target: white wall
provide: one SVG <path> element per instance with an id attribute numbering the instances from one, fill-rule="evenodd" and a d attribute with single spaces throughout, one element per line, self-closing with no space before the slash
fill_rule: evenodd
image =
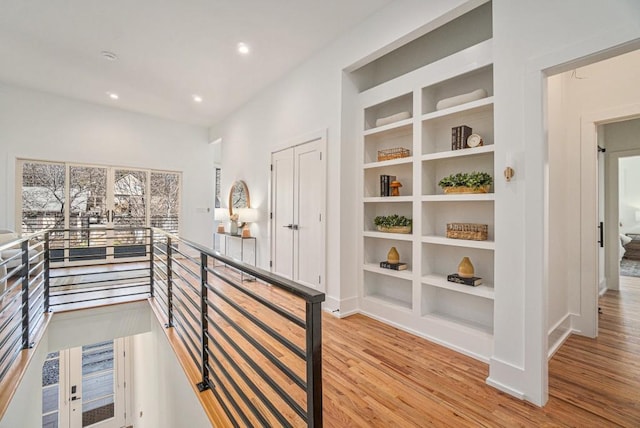
<path id="1" fill-rule="evenodd" d="M 598 0 L 570 1 L 531 1 L 493 0 L 494 53 L 496 169 L 502 169 L 508 156 L 512 158 L 516 172 L 515 180 L 508 184 L 498 180 L 495 192 L 502 195 L 496 202 L 496 281 L 494 344 L 494 357 L 491 362 L 489 383 L 539 404 L 546 403 L 547 397 L 547 273 L 549 235 L 545 225 L 548 200 L 545 183 L 548 163 L 544 110 L 543 71 L 640 38 L 640 2 L 625 0 L 603 2 Z M 633 86 L 627 81 L 627 89 Z"/>
<path id="2" fill-rule="evenodd" d="M 501 195 L 496 202 L 496 281 L 494 350 L 488 383 L 539 404 L 547 400 L 547 286 L 549 254 L 545 250 L 549 243 L 545 220 L 549 200 L 545 190 L 548 154 L 543 114 L 543 70 L 640 38 L 640 2 L 628 0 L 536 1 L 493 0 L 494 41 L 496 170 L 501 171 L 509 157 L 517 175 L 509 184 L 496 179 L 496 192 Z M 223 179 L 225 192 L 235 178 L 247 180 L 253 201 L 260 205 L 262 220 L 257 229 L 260 265 L 266 268 L 268 259 L 267 206 L 270 152 L 297 137 L 319 129 L 328 129 L 328 223 L 327 254 L 329 302 L 339 306 L 356 295 L 355 247 L 356 235 L 354 214 L 358 195 L 355 188 L 355 141 L 351 128 L 354 87 L 340 74 L 345 67 L 391 45 L 462 2 L 455 1 L 433 2 L 398 0 L 319 53 L 222 122 L 211 128 L 211 138 L 223 137 Z M 568 174 L 575 176 L 578 167 L 570 165 Z M 554 317 L 558 318 L 566 306 L 563 302 Z M 565 146 L 567 156 L 572 150 Z"/>
<path id="3" fill-rule="evenodd" d="M 41 92 L 0 84 L 0 228 L 16 229 L 15 206 L 15 168 L 16 158 L 79 162 L 183 171 L 183 185 L 181 236 L 211 246 L 213 211 L 207 213 L 207 208 L 213 208 L 213 156 L 206 129 L 113 108 L 72 100 Z"/>
<path id="4" fill-rule="evenodd" d="M 270 172 L 269 168 L 271 152 L 297 142 L 306 135 L 323 130 L 327 131 L 327 241 L 326 246 L 328 307 L 339 310 L 341 301 L 356 297 L 355 243 L 357 234 L 355 216 L 357 199 L 354 185 L 356 181 L 355 139 L 342 139 L 343 127 L 353 128 L 352 123 L 342 124 L 341 107 L 346 101 L 342 99 L 343 69 L 412 32 L 455 6 L 462 4 L 463 0 L 439 0 L 427 2 L 420 0 L 398 0 L 367 19 L 364 23 L 322 50 L 219 124 L 211 127 L 211 139 L 222 137 L 223 195 L 227 194 L 231 183 L 237 179 L 245 180 L 249 188 L 252 205 L 260 210 L 260 222 L 251 228 L 258 241 L 258 266 L 268 269 L 269 254 L 268 205 Z"/>
<path id="5" fill-rule="evenodd" d="M 636 213 L 640 213 L 640 156 L 625 158 L 620 159 L 619 178 L 620 188 L 619 218 L 622 225 L 620 228 L 621 233 L 640 233 L 640 222 L 636 217 Z"/>
<path id="6" fill-rule="evenodd" d="M 566 124 L 565 76 L 561 74 L 549 78 L 547 82 L 548 128 L 549 168 L 549 181 L 554 184 L 549 188 L 549 234 L 552 244 L 549 249 L 549 284 L 548 329 L 554 329 L 569 316 L 569 295 L 567 261 L 570 246 L 568 235 L 569 229 L 572 225 L 571 219 L 565 216 L 572 198 L 568 198 L 570 191 L 566 178 L 567 170 L 572 158 L 568 150 Z"/>

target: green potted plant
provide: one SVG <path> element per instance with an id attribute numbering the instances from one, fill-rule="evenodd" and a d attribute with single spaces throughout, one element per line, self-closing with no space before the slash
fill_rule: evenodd
<path id="1" fill-rule="evenodd" d="M 378 231 L 384 232 L 399 233 L 411 233 L 412 221 L 411 219 L 404 216 L 394 214 L 387 216 L 378 216 L 374 218 L 374 223 Z"/>
<path id="2" fill-rule="evenodd" d="M 469 173 L 458 173 L 452 174 L 440 180 L 439 185 L 443 189 L 444 193 L 488 193 L 493 180 L 490 174 L 483 172 L 471 172 Z"/>

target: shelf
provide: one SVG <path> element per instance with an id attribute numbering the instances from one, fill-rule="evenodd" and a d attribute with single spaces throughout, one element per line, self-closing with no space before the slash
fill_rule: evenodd
<path id="1" fill-rule="evenodd" d="M 380 268 L 378 265 L 372 263 L 368 263 L 362 266 L 365 271 L 374 273 L 386 275 L 394 277 L 408 280 L 412 280 L 412 271 L 407 269 L 408 270 L 396 271 L 396 270 Z"/>
<path id="2" fill-rule="evenodd" d="M 428 285 L 466 294 L 472 295 L 493 300 L 494 298 L 494 287 L 490 284 L 484 284 L 477 286 L 469 286 L 448 281 L 445 276 L 439 275 L 426 275 L 421 278 L 422 283 Z"/>
<path id="3" fill-rule="evenodd" d="M 493 153 L 495 149 L 494 144 L 473 148 L 468 148 L 457 150 L 439 152 L 422 155 L 421 160 L 424 161 L 431 161 L 441 159 L 445 159 L 477 155 L 489 153 Z"/>
<path id="4" fill-rule="evenodd" d="M 461 113 L 469 114 L 487 109 L 493 107 L 494 99 L 493 95 L 488 97 L 445 109 L 432 112 L 422 115 L 422 122 L 446 117 Z"/>
<path id="5" fill-rule="evenodd" d="M 363 135 L 366 136 L 377 134 L 381 134 L 390 131 L 396 130 L 404 127 L 408 127 L 412 126 L 413 122 L 413 118 L 407 118 L 409 119 L 404 119 L 397 122 L 392 123 L 385 125 L 373 128 L 368 129 L 363 132 Z"/>
<path id="6" fill-rule="evenodd" d="M 467 240 L 459 239 L 453 239 L 440 236 L 422 236 L 422 242 L 425 243 L 441 245 L 453 246 L 469 248 L 473 248 L 491 250 L 495 250 L 495 242 L 486 240 L 484 241 Z"/>
<path id="7" fill-rule="evenodd" d="M 393 240 L 412 241 L 413 237 L 413 234 L 390 233 L 384 232 L 370 231 L 366 231 L 362 233 L 364 237 L 384 239 Z"/>
<path id="8" fill-rule="evenodd" d="M 463 202 L 467 201 L 471 202 L 484 201 L 495 201 L 495 193 L 485 193 L 483 194 L 449 194 L 427 195 L 422 196 L 422 202 Z"/>
<path id="9" fill-rule="evenodd" d="M 410 202 L 414 201 L 412 196 L 395 196 L 393 197 L 367 197 L 363 198 L 363 203 L 393 203 Z"/>
<path id="10" fill-rule="evenodd" d="M 388 296 L 377 294 L 371 294 L 364 297 L 365 299 L 374 301 L 388 305 L 398 307 L 405 310 L 411 310 L 412 308 L 411 303 L 398 299 L 393 298 Z"/>
<path id="11" fill-rule="evenodd" d="M 409 157 L 394 159 L 384 161 L 372 162 L 364 164 L 363 167 L 365 169 L 378 168 L 391 166 L 396 165 L 409 164 L 413 162 L 413 156 L 409 156 Z"/>
<path id="12" fill-rule="evenodd" d="M 432 319 L 438 321 L 442 321 L 447 323 L 451 323 L 455 325 L 455 327 L 465 327 L 474 331 L 482 333 L 492 337 L 493 335 L 493 328 L 489 326 L 464 319 L 447 314 L 442 313 L 437 311 L 435 312 L 430 312 L 422 316 L 423 319 Z"/>

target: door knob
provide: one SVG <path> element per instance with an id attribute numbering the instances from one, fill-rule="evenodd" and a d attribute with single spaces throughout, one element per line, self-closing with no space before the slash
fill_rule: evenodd
<path id="1" fill-rule="evenodd" d="M 294 227 L 294 225 L 293 224 L 289 224 L 287 225 L 283 225 L 284 228 L 293 229 Z"/>

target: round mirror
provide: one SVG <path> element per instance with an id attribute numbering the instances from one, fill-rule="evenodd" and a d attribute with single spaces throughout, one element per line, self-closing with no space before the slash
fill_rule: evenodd
<path id="1" fill-rule="evenodd" d="M 241 180 L 237 180 L 239 181 L 235 181 L 231 187 L 229 194 L 229 215 L 233 215 L 234 213 L 238 213 L 237 209 L 250 207 L 250 201 L 249 192 L 245 182 Z"/>

